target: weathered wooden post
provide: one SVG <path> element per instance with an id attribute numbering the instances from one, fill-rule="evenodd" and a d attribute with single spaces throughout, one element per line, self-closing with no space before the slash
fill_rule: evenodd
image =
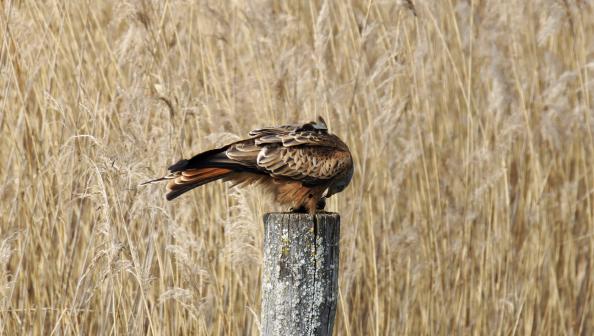
<path id="1" fill-rule="evenodd" d="M 340 216 L 335 213 L 318 213 L 315 222 L 310 214 L 282 213 L 269 213 L 264 216 L 265 228 L 264 251 L 264 259 L 262 275 L 262 299 L 261 318 L 262 336 L 280 335 L 332 335 L 335 316 L 338 290 Z"/>

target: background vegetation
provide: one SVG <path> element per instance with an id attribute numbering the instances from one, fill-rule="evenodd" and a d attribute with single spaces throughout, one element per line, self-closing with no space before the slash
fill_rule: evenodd
<path id="1" fill-rule="evenodd" d="M 178 159 L 243 136 L 254 127 L 312 120 L 322 114 L 333 131 L 347 141 L 355 156 L 356 174 L 350 187 L 330 202 L 329 209 L 342 213 L 341 272 L 336 335 L 477 334 L 591 335 L 594 331 L 592 262 L 594 258 L 594 95 L 594 6 L 591 1 L 454 1 L 175 1 L 7 1 L 0 2 L 0 334 L 139 334 L 258 335 L 263 212 L 281 210 L 256 189 L 235 190 L 222 183 L 205 186 L 172 203 L 164 201 L 164 185 L 138 186 L 139 182 L 163 174 L 167 166 Z"/>

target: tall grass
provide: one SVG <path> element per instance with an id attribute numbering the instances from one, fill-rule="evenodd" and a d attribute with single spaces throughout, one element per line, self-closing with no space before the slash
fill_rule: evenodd
<path id="1" fill-rule="evenodd" d="M 137 187 L 140 181 L 159 175 L 175 160 L 239 138 L 255 127 L 312 120 L 318 114 L 326 118 L 332 131 L 347 141 L 355 157 L 356 173 L 350 188 L 330 201 L 328 209 L 342 213 L 340 288 L 335 334 L 339 335 L 474 334 L 591 335 L 594 331 L 594 290 L 592 263 L 594 256 L 594 106 L 594 10 L 590 1 L 296 1 L 3 1 L 0 6 L 0 334 L 160 334 L 258 335 L 263 212 L 282 210 L 256 189 L 235 190 L 220 182 L 198 189 L 174 202 L 164 201 L 163 186 Z"/>

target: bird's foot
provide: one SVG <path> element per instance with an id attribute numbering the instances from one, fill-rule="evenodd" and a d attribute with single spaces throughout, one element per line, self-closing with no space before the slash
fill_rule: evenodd
<path id="1" fill-rule="evenodd" d="M 324 212 L 324 211 L 326 204 L 326 200 L 325 198 L 321 198 L 317 203 L 316 205 L 316 209 L 320 212 Z"/>
<path id="2" fill-rule="evenodd" d="M 289 212 L 296 213 L 307 213 L 307 209 L 303 205 L 297 208 L 293 207 L 289 208 Z"/>

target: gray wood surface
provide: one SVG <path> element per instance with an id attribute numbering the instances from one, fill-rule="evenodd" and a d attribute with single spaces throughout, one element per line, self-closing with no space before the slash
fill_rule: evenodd
<path id="1" fill-rule="evenodd" d="M 277 335 L 332 335 L 335 316 L 338 291 L 338 279 L 340 216 L 335 213 L 321 213 L 316 215 L 316 221 L 308 214 L 282 213 L 269 213 L 264 216 L 265 229 L 264 252 L 264 259 L 262 275 L 262 300 L 261 319 L 262 335 L 268 336 Z"/>

